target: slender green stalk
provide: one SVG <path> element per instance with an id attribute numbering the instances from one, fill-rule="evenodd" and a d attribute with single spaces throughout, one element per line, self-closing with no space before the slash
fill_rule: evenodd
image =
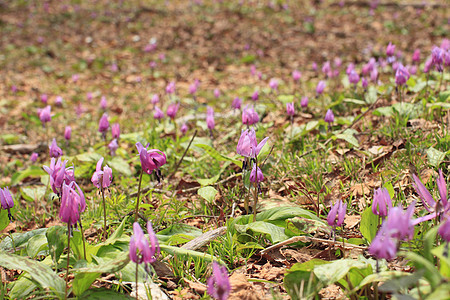
<path id="1" fill-rule="evenodd" d="M 253 214 L 253 221 L 256 222 L 257 207 L 258 197 L 258 178 L 257 178 L 258 173 L 257 156 L 255 159 L 255 170 L 256 170 L 254 188 L 254 195 Z"/>
<path id="2" fill-rule="evenodd" d="M 81 219 L 81 215 L 80 218 L 79 222 L 82 238 L 83 245 L 84 259 L 87 260 L 86 257 L 86 252 L 85 239 L 84 232 Z"/>
<path id="3" fill-rule="evenodd" d="M 67 299 L 68 287 L 69 268 L 70 248 L 70 230 L 71 232 L 70 220 L 68 223 L 68 244 L 67 261 L 66 279 L 65 296 L 64 298 Z"/>
<path id="4" fill-rule="evenodd" d="M 139 180 L 138 191 L 136 204 L 135 217 L 135 221 L 136 223 L 138 219 L 139 207 L 140 199 L 141 185 L 143 173 L 143 170 L 141 170 L 140 178 Z"/>
<path id="5" fill-rule="evenodd" d="M 138 299 L 138 268 L 139 264 L 137 262 L 136 264 L 135 276 L 136 288 L 136 299 Z"/>
<path id="6" fill-rule="evenodd" d="M 107 237 L 107 232 L 106 215 L 106 203 L 104 193 L 104 189 L 101 185 L 101 191 L 103 203 L 103 208 L 104 224 L 104 238 L 106 241 Z"/>

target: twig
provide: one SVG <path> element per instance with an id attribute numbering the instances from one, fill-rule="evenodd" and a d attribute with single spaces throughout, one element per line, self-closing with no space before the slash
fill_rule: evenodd
<path id="1" fill-rule="evenodd" d="M 193 141 L 197 134 L 197 130 L 195 130 L 194 134 L 185 150 L 181 158 L 176 166 L 174 170 L 171 174 L 172 175 L 168 176 L 168 180 L 170 180 L 175 174 L 182 162 Z"/>
<path id="2" fill-rule="evenodd" d="M 304 243 L 311 242 L 317 242 L 329 244 L 338 245 L 344 248 L 353 249 L 358 249 L 365 250 L 368 248 L 364 246 L 359 246 L 350 244 L 346 244 L 342 242 L 317 238 L 304 236 L 296 236 L 271 246 L 261 251 L 261 255 L 265 254 L 268 252 L 286 245 L 294 243 L 299 241 Z"/>
<path id="3" fill-rule="evenodd" d="M 225 227 L 220 227 L 216 229 L 209 231 L 194 239 L 183 245 L 181 248 L 189 250 L 196 250 L 204 246 L 218 237 L 226 233 L 226 227 L 224 226 Z"/>

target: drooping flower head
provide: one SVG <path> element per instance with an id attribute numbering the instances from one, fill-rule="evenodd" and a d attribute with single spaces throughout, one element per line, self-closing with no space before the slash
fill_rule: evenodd
<path id="1" fill-rule="evenodd" d="M 213 93 L 216 98 L 219 98 L 221 94 L 219 89 L 217 88 L 215 88 Z"/>
<path id="2" fill-rule="evenodd" d="M 60 156 L 56 162 L 56 158 L 52 158 L 50 166 L 43 166 L 43 168 L 49 175 L 50 181 L 50 185 L 54 193 L 60 195 L 61 191 L 61 188 L 63 184 L 69 185 L 72 181 L 75 181 L 73 167 L 66 167 L 67 160 L 61 163 L 61 158 Z"/>
<path id="3" fill-rule="evenodd" d="M 108 145 L 108 147 L 110 151 L 111 156 L 115 156 L 116 152 L 116 151 L 119 147 L 117 140 L 118 139 L 113 139 Z"/>
<path id="4" fill-rule="evenodd" d="M 265 179 L 264 178 L 262 171 L 259 167 L 256 167 L 256 164 L 254 164 L 249 177 L 250 182 L 257 183 L 261 182 Z"/>
<path id="5" fill-rule="evenodd" d="M 373 199 L 372 208 L 372 212 L 376 215 L 383 217 L 387 216 L 388 212 L 388 209 L 392 208 L 392 200 L 387 189 L 385 188 L 380 188 L 376 190 L 375 190 Z"/>
<path id="6" fill-rule="evenodd" d="M 253 128 L 249 129 L 247 129 L 243 131 L 242 132 L 239 140 L 237 146 L 237 153 L 245 157 L 251 158 L 255 158 L 259 153 L 267 141 L 268 137 L 264 138 L 259 144 L 257 143 L 256 136 L 255 132 Z"/>
<path id="7" fill-rule="evenodd" d="M 180 130 L 183 136 L 184 135 L 185 135 L 188 130 L 188 127 L 186 123 L 183 123 L 180 129 Z"/>
<path id="8" fill-rule="evenodd" d="M 257 101 L 259 98 L 259 91 L 257 90 L 255 90 L 252 95 L 251 98 L 253 101 Z"/>
<path id="9" fill-rule="evenodd" d="M 292 73 L 292 77 L 294 81 L 294 82 L 298 82 L 300 80 L 301 76 L 301 72 L 297 70 L 294 70 Z"/>
<path id="10" fill-rule="evenodd" d="M 147 228 L 149 236 L 149 240 L 146 239 L 143 231 L 139 224 L 136 221 L 133 225 L 133 234 L 130 239 L 130 245 L 129 243 L 130 253 L 130 260 L 138 264 L 145 263 L 153 263 L 158 255 L 160 250 L 158 241 L 154 232 L 150 220 L 147 224 Z"/>
<path id="11" fill-rule="evenodd" d="M 257 113 L 254 109 L 254 108 L 247 105 L 243 110 L 242 113 L 242 123 L 249 126 L 257 123 L 258 121 L 259 123 L 259 117 Z"/>
<path id="12" fill-rule="evenodd" d="M 396 46 L 394 45 L 390 42 L 387 47 L 386 50 L 386 55 L 388 58 L 388 62 L 391 63 L 395 60 L 395 52 Z"/>
<path id="13" fill-rule="evenodd" d="M 442 72 L 443 70 L 443 66 L 445 53 L 444 50 L 439 47 L 435 46 L 434 46 L 431 53 L 432 63 L 435 67 L 437 71 Z"/>
<path id="14" fill-rule="evenodd" d="M 387 229 L 386 224 L 383 224 L 382 226 L 373 240 L 369 248 L 369 253 L 373 256 L 378 259 L 383 259 L 390 260 L 396 257 L 397 249 L 396 243 L 397 241 L 392 237 Z"/>
<path id="15" fill-rule="evenodd" d="M 13 217 L 12 217 L 10 209 L 13 207 L 14 207 L 14 201 L 12 196 L 10 192 L 8 187 L 6 187 L 3 189 L 0 188 L 0 198 L 1 208 L 7 210 L 8 210 L 8 217 L 11 223 L 13 221 Z"/>
<path id="16" fill-rule="evenodd" d="M 43 94 L 40 96 L 40 100 L 41 98 L 42 103 L 47 104 L 48 102 L 48 96 L 47 94 Z"/>
<path id="17" fill-rule="evenodd" d="M 49 147 L 49 151 L 50 157 L 57 158 L 63 155 L 62 149 L 58 147 L 57 142 L 56 144 L 56 139 L 54 138 L 51 145 Z"/>
<path id="18" fill-rule="evenodd" d="M 343 224 L 347 208 L 347 204 L 342 202 L 342 200 L 338 200 L 334 205 L 332 205 L 327 217 L 327 221 L 330 226 L 335 227 L 340 226 Z"/>
<path id="19" fill-rule="evenodd" d="M 213 261 L 213 270 L 212 275 L 207 281 L 207 291 L 210 296 L 217 300 L 226 300 L 230 294 L 231 288 L 227 270 L 225 266 L 220 266 L 217 262 Z"/>
<path id="20" fill-rule="evenodd" d="M 412 57 L 412 61 L 415 63 L 419 63 L 420 61 L 420 49 L 416 49 L 413 54 Z"/>
<path id="21" fill-rule="evenodd" d="M 412 218 L 414 211 L 415 202 L 413 202 L 405 212 L 401 206 L 394 207 L 390 208 L 386 221 L 382 224 L 386 223 L 386 230 L 390 231 L 390 236 L 399 240 L 405 240 L 403 239 L 411 240 L 414 234 L 414 226 Z"/>
<path id="22" fill-rule="evenodd" d="M 317 95 L 321 95 L 323 92 L 326 86 L 326 82 L 322 80 L 321 82 L 320 80 L 316 87 L 316 93 Z"/>
<path id="23" fill-rule="evenodd" d="M 55 100 L 55 105 L 58 106 L 62 106 L 63 102 L 63 98 L 61 96 L 57 96 Z"/>
<path id="24" fill-rule="evenodd" d="M 62 187 L 61 204 L 59 215 L 62 222 L 67 223 L 70 225 L 73 225 L 77 223 L 80 217 L 80 213 L 83 212 L 86 206 L 84 195 L 78 185 L 73 181 L 68 185 L 63 183 Z"/>
<path id="25" fill-rule="evenodd" d="M 106 113 L 104 113 L 100 119 L 99 122 L 99 124 L 98 131 L 103 134 L 101 135 L 106 135 L 106 133 L 108 130 L 110 126 L 108 118 L 108 114 Z"/>
<path id="26" fill-rule="evenodd" d="M 180 105 L 180 103 L 173 103 L 169 105 L 166 112 L 168 117 L 172 119 L 173 121 L 175 118 Z"/>
<path id="27" fill-rule="evenodd" d="M 30 157 L 30 159 L 33 163 L 37 161 L 39 154 L 35 152 L 33 152 Z"/>
<path id="28" fill-rule="evenodd" d="M 104 189 L 109 187 L 111 183 L 112 179 L 112 170 L 113 169 L 109 168 L 106 164 L 102 171 L 102 165 L 104 158 L 102 157 L 97 163 L 96 167 L 96 171 L 94 172 L 92 176 L 91 181 L 97 188 L 102 188 Z"/>
<path id="29" fill-rule="evenodd" d="M 139 154 L 142 170 L 146 173 L 150 175 L 154 169 L 159 182 L 162 177 L 159 168 L 167 163 L 166 156 L 163 152 L 157 149 L 153 149 L 147 150 L 147 148 L 143 146 L 140 142 L 135 143 Z"/>
<path id="30" fill-rule="evenodd" d="M 106 110 L 107 106 L 107 100 L 105 96 L 103 96 L 101 97 L 100 106 L 102 110 Z"/>
<path id="31" fill-rule="evenodd" d="M 439 235 L 448 243 L 450 242 L 450 217 L 448 217 L 443 221 L 438 230 Z"/>
<path id="32" fill-rule="evenodd" d="M 240 109 L 242 104 L 242 99 L 238 97 L 236 97 L 232 102 L 232 108 L 235 109 Z"/>
<path id="33" fill-rule="evenodd" d="M 65 140 L 69 141 L 71 138 L 71 128 L 70 126 L 66 126 L 65 129 L 64 136 Z"/>
<path id="34" fill-rule="evenodd" d="M 166 93 L 169 94 L 174 94 L 175 92 L 176 86 L 175 81 L 172 81 L 168 83 L 166 87 Z"/>
<path id="35" fill-rule="evenodd" d="M 406 84 L 406 83 L 410 77 L 410 75 L 407 69 L 400 63 L 397 68 L 395 75 L 395 81 L 398 86 L 402 86 Z"/>
<path id="36" fill-rule="evenodd" d="M 43 125 L 44 127 L 45 125 L 45 124 L 51 121 L 51 106 L 49 105 L 42 109 L 38 109 L 38 114 L 39 118 Z"/>
<path id="37" fill-rule="evenodd" d="M 305 97 L 302 97 L 300 104 L 302 108 L 306 108 L 308 105 L 309 100 L 307 96 L 303 96 Z"/>
<path id="38" fill-rule="evenodd" d="M 325 122 L 329 123 L 330 124 L 334 122 L 334 115 L 331 109 L 328 109 L 324 118 Z"/>
<path id="39" fill-rule="evenodd" d="M 292 102 L 288 103 L 286 103 L 286 111 L 288 116 L 294 116 L 295 114 L 295 112 L 294 103 Z"/>
<path id="40" fill-rule="evenodd" d="M 112 134 L 112 138 L 115 139 L 119 139 L 120 135 L 120 127 L 119 123 L 114 123 L 111 127 Z"/>
<path id="41" fill-rule="evenodd" d="M 208 129 L 211 130 L 213 130 L 215 126 L 214 113 L 214 111 L 212 107 L 208 106 L 207 109 L 206 121 Z"/>
<path id="42" fill-rule="evenodd" d="M 354 70 L 352 70 L 348 76 L 349 82 L 355 85 L 360 81 L 360 77 L 358 73 Z"/>
<path id="43" fill-rule="evenodd" d="M 269 87 L 274 91 L 277 91 L 278 87 L 279 84 L 277 79 L 275 78 L 271 78 L 273 79 L 270 79 L 269 83 Z"/>
<path id="44" fill-rule="evenodd" d="M 153 94 L 151 99 L 151 103 L 154 105 L 155 105 L 160 102 L 159 95 L 157 94 Z"/>
<path id="45" fill-rule="evenodd" d="M 164 114 L 162 110 L 156 106 L 155 105 L 153 116 L 155 119 L 160 120 L 163 118 L 164 118 Z"/>

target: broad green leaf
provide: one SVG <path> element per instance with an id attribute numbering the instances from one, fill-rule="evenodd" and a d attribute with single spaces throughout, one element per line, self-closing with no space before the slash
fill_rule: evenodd
<path id="1" fill-rule="evenodd" d="M 64 279 L 60 277 L 48 266 L 40 262 L 23 257 L 1 251 L 0 252 L 0 265 L 5 268 L 9 269 L 20 270 L 27 272 L 31 277 L 35 281 L 43 288 L 48 288 L 52 291 L 58 296 L 61 297 L 64 295 L 65 287 L 65 283 Z"/>
<path id="2" fill-rule="evenodd" d="M 309 299 L 324 286 L 318 281 L 317 277 L 313 274 L 314 267 L 324 264 L 328 264 L 329 262 L 318 259 L 313 259 L 304 263 L 297 263 L 292 266 L 287 272 L 283 280 L 285 288 L 292 299 Z M 301 288 L 303 285 L 303 289 Z"/>
<path id="3" fill-rule="evenodd" d="M 422 106 L 417 104 L 414 104 L 406 102 L 398 102 L 392 105 L 392 106 L 394 110 L 395 110 L 401 115 L 406 117 L 406 115 L 409 119 L 413 119 L 418 117 L 422 110 Z"/>
<path id="4" fill-rule="evenodd" d="M 21 193 L 23 197 L 27 200 L 33 202 L 42 199 L 44 196 L 46 191 L 46 187 L 44 186 L 39 186 L 35 187 L 25 187 L 21 188 Z"/>
<path id="5" fill-rule="evenodd" d="M 194 251 L 192 250 L 188 250 L 183 248 L 171 246 L 163 244 L 160 244 L 160 249 L 172 255 L 175 255 L 187 258 L 187 257 L 191 257 L 205 260 L 209 262 L 217 261 L 218 262 L 223 264 L 222 260 L 211 255 L 203 252 Z"/>
<path id="6" fill-rule="evenodd" d="M 280 95 L 277 97 L 279 101 L 280 101 L 285 105 L 287 103 L 295 102 L 294 101 L 295 98 L 294 95 Z"/>
<path id="7" fill-rule="evenodd" d="M 128 219 L 128 216 L 126 216 L 121 222 L 120 224 L 114 232 L 105 242 L 105 244 L 109 244 L 112 243 L 118 239 L 122 237 L 124 231 L 124 227 Z"/>
<path id="8" fill-rule="evenodd" d="M 236 224 L 235 226 L 237 231 L 242 233 L 246 233 L 250 231 L 253 235 L 255 233 L 262 234 L 266 234 L 272 243 L 277 243 L 285 240 L 289 238 L 285 233 L 285 229 L 270 223 L 261 221 L 257 221 L 246 225 L 240 225 Z"/>
<path id="9" fill-rule="evenodd" d="M 47 174 L 41 167 L 35 166 L 31 166 L 26 169 L 25 170 L 14 173 L 11 178 L 11 185 L 15 185 L 20 182 L 26 178 L 31 177 L 39 177 L 39 176 Z"/>
<path id="10" fill-rule="evenodd" d="M 214 187 L 210 186 L 205 186 L 207 187 L 203 187 L 198 190 L 198 195 L 199 195 L 210 203 L 213 203 L 215 199 L 215 197 L 218 192 Z"/>
<path id="11" fill-rule="evenodd" d="M 432 147 L 430 147 L 426 152 L 428 161 L 431 166 L 438 167 L 445 158 L 445 157 L 447 153 L 446 152 L 442 152 Z"/>
<path id="12" fill-rule="evenodd" d="M 357 139 L 356 139 L 354 135 L 356 132 L 356 130 L 352 129 L 346 129 L 343 133 L 335 135 L 336 138 L 338 139 L 342 139 L 346 141 L 356 147 L 359 147 L 359 143 Z"/>
<path id="13" fill-rule="evenodd" d="M 334 283 L 345 277 L 352 268 L 364 269 L 370 266 L 371 267 L 368 263 L 360 260 L 346 259 L 337 260 L 332 262 L 328 264 L 316 266 L 314 269 L 314 273 L 321 282 L 326 286 Z"/>
<path id="14" fill-rule="evenodd" d="M 102 300 L 106 299 L 111 300 L 129 300 L 136 299 L 124 294 L 116 292 L 110 289 L 105 289 L 101 288 L 103 289 L 92 289 L 88 290 L 78 297 L 78 299 L 83 300 Z"/>
<path id="15" fill-rule="evenodd" d="M 28 242 L 26 247 L 27 255 L 32 258 L 34 258 L 43 250 L 48 249 L 48 243 L 46 238 L 44 234 L 40 234 L 32 237 Z"/>
<path id="16" fill-rule="evenodd" d="M 82 153 L 75 156 L 76 159 L 81 162 L 88 162 L 97 163 L 100 158 L 102 157 L 99 153 L 95 152 L 85 152 L 87 153 Z"/>
<path id="17" fill-rule="evenodd" d="M 424 274 L 424 270 L 416 270 L 413 274 L 403 272 L 395 271 L 389 271 L 381 272 L 377 274 L 374 274 L 361 282 L 361 285 L 365 283 L 366 284 L 371 282 L 371 280 L 377 280 L 372 276 L 380 274 L 380 277 L 388 277 L 389 280 L 378 280 L 381 281 L 387 281 L 379 287 L 379 291 L 387 293 L 395 293 L 413 286 L 416 285 L 419 280 Z"/>
<path id="18" fill-rule="evenodd" d="M 3 209 L 0 209 L 0 231 L 3 231 L 10 223 L 10 221 L 8 215 L 8 211 Z M 2 243 L 1 245 L 0 243 L 0 249 L 2 249 Z"/>
<path id="19" fill-rule="evenodd" d="M 323 221 L 315 220 L 306 218 L 298 217 L 294 217 L 296 218 L 291 218 L 286 220 L 286 228 L 288 229 L 297 235 L 308 234 L 313 234 L 313 235 L 318 232 L 329 232 L 328 228 Z"/>
<path id="20" fill-rule="evenodd" d="M 405 255 L 406 258 L 412 261 L 417 269 L 425 269 L 424 277 L 425 277 L 432 287 L 433 288 L 437 287 L 441 281 L 442 278 L 441 278 L 440 274 L 434 264 L 434 263 L 429 261 L 425 258 L 424 257 L 413 252 L 409 252 L 401 253 L 400 251 L 399 255 Z"/>
<path id="21" fill-rule="evenodd" d="M 112 169 L 126 176 L 131 176 L 132 174 L 132 172 L 129 164 L 122 158 L 118 156 L 116 156 L 107 162 L 107 163 Z"/>
<path id="22" fill-rule="evenodd" d="M 373 104 L 377 99 L 377 90 L 375 86 L 369 86 L 368 91 L 365 95 L 365 101 L 370 104 Z"/>
<path id="23" fill-rule="evenodd" d="M 63 226 L 53 226 L 49 228 L 48 229 L 45 234 L 46 236 L 50 254 L 54 262 L 58 263 L 60 257 L 64 250 L 66 245 L 67 245 L 67 229 Z"/>
<path id="24" fill-rule="evenodd" d="M 27 243 L 29 239 L 35 235 L 41 234 L 45 234 L 47 230 L 47 228 L 42 228 L 34 230 L 33 230 L 23 233 L 16 233 L 12 234 L 13 238 L 13 242 L 9 236 L 7 236 L 0 244 L 0 249 L 6 251 L 12 251 L 16 246 L 16 248 L 21 247 L 26 243 Z M 14 241 L 14 246 L 13 244 Z"/>
<path id="25" fill-rule="evenodd" d="M 196 179 L 198 183 L 202 186 L 206 186 L 211 185 L 215 183 L 216 183 L 219 178 L 221 174 L 222 173 L 219 173 L 217 174 L 211 178 L 207 179 Z"/>
<path id="26" fill-rule="evenodd" d="M 170 245 L 175 245 L 187 242 L 201 235 L 202 231 L 196 227 L 185 224 L 174 224 L 156 234 L 159 242 L 164 243 Z"/>
<path id="27" fill-rule="evenodd" d="M 33 281 L 28 273 L 22 273 L 16 281 L 13 281 L 11 290 L 9 294 L 9 295 L 11 299 L 24 299 L 34 291 L 38 287 Z"/>
<path id="28" fill-rule="evenodd" d="M 386 106 L 384 107 L 380 107 L 374 110 L 373 113 L 376 116 L 386 116 L 390 117 L 393 116 L 394 112 L 393 107 L 391 106 Z"/>
<path id="29" fill-rule="evenodd" d="M 360 227 L 361 234 L 366 238 L 369 243 L 372 242 L 373 239 L 376 235 L 378 230 L 379 218 L 379 217 L 372 212 L 371 207 L 367 207 L 364 211 L 361 216 Z"/>

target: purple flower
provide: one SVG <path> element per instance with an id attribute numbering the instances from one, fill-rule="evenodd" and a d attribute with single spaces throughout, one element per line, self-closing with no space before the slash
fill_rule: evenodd
<path id="1" fill-rule="evenodd" d="M 106 133 L 108 130 L 110 125 L 108 120 L 108 116 L 107 113 L 104 113 L 100 119 L 99 122 L 99 124 L 98 131 L 103 134 L 101 135 L 106 135 Z"/>
<path id="2" fill-rule="evenodd" d="M 42 109 L 38 109 L 38 114 L 39 118 L 43 125 L 44 127 L 46 122 L 47 123 L 51 121 L 51 106 L 49 105 Z"/>
<path id="3" fill-rule="evenodd" d="M 271 80 L 270 78 L 269 85 L 269 86 L 272 90 L 277 91 L 278 87 L 279 84 L 277 79 L 276 78 L 272 78 Z"/>
<path id="4" fill-rule="evenodd" d="M 255 76 L 256 74 L 256 70 L 257 72 L 256 67 L 253 63 L 250 67 L 250 71 L 252 76 Z"/>
<path id="5" fill-rule="evenodd" d="M 8 210 L 14 206 L 14 202 L 11 194 L 8 187 L 6 187 L 3 189 L 0 188 L 0 195 L 1 207 L 6 210 Z"/>
<path id="6" fill-rule="evenodd" d="M 64 99 L 60 96 L 57 96 L 55 101 L 55 105 L 60 106 L 62 106 L 63 100 Z"/>
<path id="7" fill-rule="evenodd" d="M 444 50 L 436 46 L 434 46 L 431 53 L 432 62 L 434 66 L 435 66 L 437 71 L 441 72 L 443 71 L 444 55 Z"/>
<path id="8" fill-rule="evenodd" d="M 154 110 L 154 114 L 153 115 L 155 119 L 159 120 L 163 118 L 164 118 L 164 114 L 162 110 L 155 106 Z"/>
<path id="9" fill-rule="evenodd" d="M 11 91 L 12 93 L 16 93 L 18 90 L 17 86 L 16 85 L 12 85 L 11 87 Z"/>
<path id="10" fill-rule="evenodd" d="M 334 64 L 336 68 L 340 68 L 342 64 L 342 62 L 341 58 L 337 57 L 334 59 Z"/>
<path id="11" fill-rule="evenodd" d="M 133 225 L 133 234 L 130 239 L 129 250 L 130 248 L 130 260 L 138 264 L 145 263 L 152 263 L 156 260 L 156 256 L 158 256 L 160 251 L 159 244 L 156 236 L 154 232 L 150 220 L 147 224 L 147 229 L 149 237 L 149 240 L 146 239 L 142 229 L 136 221 Z"/>
<path id="12" fill-rule="evenodd" d="M 232 108 L 235 109 L 240 109 L 242 104 L 242 99 L 241 99 L 238 97 L 237 97 L 233 100 L 232 104 Z"/>
<path id="13" fill-rule="evenodd" d="M 438 232 L 441 236 L 447 243 L 450 242 L 450 217 L 447 217 L 443 223 L 440 226 L 438 230 Z"/>
<path id="14" fill-rule="evenodd" d="M 113 62 L 115 63 L 112 63 L 110 68 L 111 72 L 117 72 L 119 69 L 117 63 Z"/>
<path id="15" fill-rule="evenodd" d="M 436 203 L 430 193 L 420 180 L 414 173 L 413 175 L 412 174 L 413 178 L 414 181 L 413 186 L 418 194 L 423 203 L 425 208 L 428 212 L 432 212 L 436 205 Z"/>
<path id="16" fill-rule="evenodd" d="M 116 151 L 119 147 L 118 142 L 117 144 L 117 139 L 113 139 L 108 145 L 109 151 L 110 149 L 111 156 L 115 156 Z"/>
<path id="17" fill-rule="evenodd" d="M 55 158 L 51 158 L 51 163 L 49 167 L 43 165 L 43 169 L 49 174 L 50 181 L 50 185 L 52 189 L 55 194 L 60 194 L 63 183 L 69 184 L 75 180 L 74 175 L 73 168 L 71 167 L 66 168 L 67 159 L 62 163 L 60 156 L 56 162 Z"/>
<path id="18" fill-rule="evenodd" d="M 352 70 L 348 76 L 349 82 L 355 85 L 360 81 L 360 77 L 358 73 L 354 70 Z"/>
<path id="19" fill-rule="evenodd" d="M 311 66 L 313 71 L 317 71 L 318 67 L 316 62 L 312 62 Z"/>
<path id="20" fill-rule="evenodd" d="M 86 95 L 87 102 L 88 100 L 90 102 L 92 100 L 93 96 L 92 92 L 88 92 Z"/>
<path id="21" fill-rule="evenodd" d="M 73 74 L 71 78 L 74 83 L 78 81 L 79 79 L 79 75 L 77 74 Z"/>
<path id="22" fill-rule="evenodd" d="M 329 123 L 330 124 L 334 122 L 334 115 L 331 109 L 328 109 L 324 118 L 325 122 Z"/>
<path id="23" fill-rule="evenodd" d="M 168 117 L 169 117 L 173 120 L 174 120 L 180 105 L 179 103 L 173 103 L 169 105 L 166 112 Z"/>
<path id="24" fill-rule="evenodd" d="M 106 110 L 107 106 L 107 100 L 105 96 L 102 96 L 101 98 L 100 105 L 101 109 Z"/>
<path id="25" fill-rule="evenodd" d="M 295 69 L 292 73 L 292 77 L 294 81 L 294 82 L 298 82 L 300 80 L 301 76 L 302 75 L 300 71 L 296 70 Z"/>
<path id="26" fill-rule="evenodd" d="M 106 164 L 102 171 L 101 169 L 104 158 L 102 157 L 97 163 L 96 167 L 96 171 L 94 172 L 92 176 L 91 181 L 97 188 L 107 188 L 110 186 L 112 178 L 112 170 L 113 169 L 109 168 Z"/>
<path id="27" fill-rule="evenodd" d="M 48 102 L 48 96 L 47 94 L 43 94 L 40 96 L 40 100 L 41 98 L 42 103 L 47 104 Z"/>
<path id="28" fill-rule="evenodd" d="M 383 217 L 387 216 L 388 212 L 388 208 L 392 208 L 392 201 L 389 194 L 388 190 L 385 188 L 380 188 L 376 190 L 375 190 L 373 199 L 372 208 L 372 212 L 376 215 Z"/>
<path id="29" fill-rule="evenodd" d="M 300 104 L 302 108 L 306 108 L 308 105 L 309 100 L 307 96 L 303 96 L 305 97 L 302 97 Z"/>
<path id="30" fill-rule="evenodd" d="M 362 82 L 362 86 L 365 90 L 368 86 L 368 82 L 366 78 L 362 78 L 361 84 Z"/>
<path id="31" fill-rule="evenodd" d="M 372 82 L 376 82 L 378 78 L 378 72 L 377 68 L 374 68 L 370 73 L 370 79 Z"/>
<path id="32" fill-rule="evenodd" d="M 77 223 L 80 217 L 80 213 L 83 212 L 86 206 L 84 195 L 79 187 L 75 182 L 72 182 L 68 185 L 63 182 L 61 200 L 61 205 L 60 209 L 59 216 L 62 222 L 69 223 L 67 224 L 73 225 Z M 74 187 L 78 188 L 76 191 Z"/>
<path id="33" fill-rule="evenodd" d="M 175 92 L 176 86 L 175 88 L 175 83 L 176 82 L 172 81 L 168 83 L 166 87 L 166 93 L 169 94 L 174 94 Z"/>
<path id="34" fill-rule="evenodd" d="M 159 168 L 167 163 L 166 156 L 163 152 L 157 149 L 153 149 L 147 150 L 141 143 L 137 142 L 136 145 L 139 155 L 142 169 L 146 174 L 151 174 L 153 170 L 156 170 L 156 175 L 159 181 L 160 177 L 160 173 Z"/>
<path id="35" fill-rule="evenodd" d="M 153 94 L 151 99 L 151 103 L 154 105 L 155 105 L 160 102 L 159 95 L 157 94 Z"/>
<path id="36" fill-rule="evenodd" d="M 295 111 L 294 104 L 293 102 L 289 103 L 286 103 L 286 111 L 288 116 L 293 116 L 295 115 Z"/>
<path id="37" fill-rule="evenodd" d="M 207 281 L 207 291 L 210 296 L 217 300 L 226 300 L 230 294 L 231 288 L 227 270 L 225 266 L 220 266 L 217 262 L 213 261 L 213 270 L 212 275 Z"/>
<path id="38" fill-rule="evenodd" d="M 351 71 L 353 71 L 355 69 L 355 65 L 354 63 L 350 63 L 347 67 L 346 72 L 347 75 L 349 75 Z"/>
<path id="39" fill-rule="evenodd" d="M 347 208 L 347 204 L 342 202 L 342 200 L 338 200 L 334 205 L 332 205 L 327 217 L 327 221 L 330 226 L 335 227 L 340 226 L 343 224 Z"/>
<path id="40" fill-rule="evenodd" d="M 331 65 L 329 61 L 327 61 L 323 64 L 322 69 L 322 71 L 325 75 L 327 77 L 331 77 L 332 72 Z"/>
<path id="41" fill-rule="evenodd" d="M 208 129 L 213 130 L 215 126 L 214 115 L 214 111 L 212 107 L 208 106 L 207 108 L 207 112 L 206 121 Z"/>
<path id="42" fill-rule="evenodd" d="M 157 64 L 156 61 L 152 61 L 149 63 L 149 67 L 153 69 L 156 68 Z"/>
<path id="43" fill-rule="evenodd" d="M 216 98 L 219 98 L 221 93 L 220 94 L 220 90 L 217 88 L 215 88 L 213 93 Z"/>
<path id="44" fill-rule="evenodd" d="M 389 230 L 390 236 L 399 240 L 407 239 L 409 240 L 413 238 L 414 232 L 414 224 L 412 218 L 414 211 L 415 202 L 413 202 L 407 209 L 405 212 L 401 206 L 394 207 L 390 208 L 387 218 L 386 222 L 386 230 Z"/>
<path id="45" fill-rule="evenodd" d="M 416 49 L 413 54 L 412 57 L 412 61 L 416 63 L 419 63 L 420 61 L 420 49 Z"/>
<path id="46" fill-rule="evenodd" d="M 264 179 L 263 173 L 259 167 L 256 168 L 256 164 L 254 164 L 249 178 L 250 182 L 257 183 L 262 182 Z"/>
<path id="47" fill-rule="evenodd" d="M 437 180 L 437 184 L 439 192 L 441 198 L 440 199 L 441 202 L 444 207 L 447 207 L 448 203 L 447 185 L 446 184 L 443 174 L 441 169 L 439 169 L 439 176 Z"/>
<path id="48" fill-rule="evenodd" d="M 253 101 L 257 101 L 259 98 L 259 91 L 257 90 L 255 90 L 252 95 L 251 98 Z"/>
<path id="49" fill-rule="evenodd" d="M 50 157 L 57 158 L 63 155 L 62 149 L 57 146 L 56 139 L 54 138 L 51 145 L 49 147 L 49 151 Z"/>
<path id="50" fill-rule="evenodd" d="M 407 69 L 401 64 L 399 64 L 395 74 L 395 80 L 396 84 L 400 86 L 405 85 L 410 76 L 410 75 Z"/>
<path id="51" fill-rule="evenodd" d="M 432 64 L 433 66 L 432 59 L 430 58 L 428 58 L 424 64 L 423 72 L 426 73 L 427 73 L 431 70 Z"/>
<path id="52" fill-rule="evenodd" d="M 373 240 L 369 248 L 369 253 L 373 256 L 378 259 L 383 259 L 390 260 L 396 257 L 397 249 L 396 240 L 391 237 L 389 233 L 385 224 L 384 223 Z"/>
<path id="53" fill-rule="evenodd" d="M 65 128 L 64 137 L 68 142 L 71 138 L 71 128 L 70 126 L 66 126 Z"/>
<path id="54" fill-rule="evenodd" d="M 37 161 L 39 155 L 37 154 L 39 153 L 33 152 L 30 157 L 30 159 L 33 163 Z"/>
<path id="55" fill-rule="evenodd" d="M 259 117 L 257 113 L 254 109 L 255 108 L 247 106 L 243 109 L 242 114 L 242 123 L 249 126 L 255 124 L 259 121 Z"/>
<path id="56" fill-rule="evenodd" d="M 253 128 L 249 129 L 247 129 L 243 131 L 242 132 L 239 140 L 237 146 L 237 153 L 245 157 L 252 158 L 256 158 L 260 151 L 268 140 L 268 137 L 264 138 L 258 145 L 257 143 L 256 136 L 255 132 Z"/>
<path id="57" fill-rule="evenodd" d="M 316 93 L 317 95 L 321 95 L 323 92 L 326 86 L 326 82 L 324 81 L 319 81 L 319 83 L 317 85 L 316 89 Z"/>
<path id="58" fill-rule="evenodd" d="M 389 58 L 390 57 L 394 56 L 395 52 L 396 46 L 394 45 L 390 42 L 387 47 L 386 50 L 386 54 Z"/>
<path id="59" fill-rule="evenodd" d="M 183 123 L 180 129 L 180 130 L 183 136 L 184 135 L 185 135 L 188 130 L 188 127 L 186 123 Z"/>
<path id="60" fill-rule="evenodd" d="M 120 135 L 120 127 L 119 123 L 114 123 L 111 127 L 112 134 L 112 138 L 115 139 L 119 139 Z"/>

